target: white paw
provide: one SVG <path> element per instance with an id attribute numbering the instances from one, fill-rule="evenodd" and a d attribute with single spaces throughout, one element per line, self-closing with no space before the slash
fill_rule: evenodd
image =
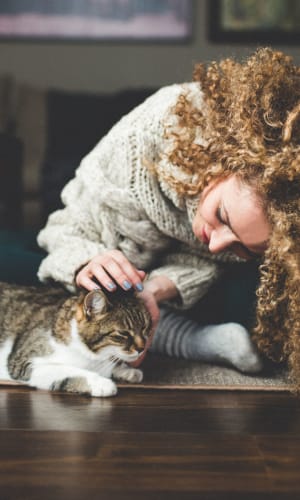
<path id="1" fill-rule="evenodd" d="M 116 385 L 112 380 L 96 375 L 95 376 L 91 376 L 88 378 L 88 382 L 89 386 L 91 389 L 91 396 L 98 397 L 106 397 L 113 396 L 117 394 L 117 389 Z"/>
<path id="2" fill-rule="evenodd" d="M 139 383 L 142 381 L 143 377 L 143 373 L 141 370 L 134 368 L 130 367 L 124 363 L 124 364 L 115 367 L 114 371 L 113 372 L 113 377 L 118 380 L 121 381 L 129 382 L 134 383 Z"/>
<path id="3" fill-rule="evenodd" d="M 236 368 L 242 372 L 253 373 L 261 371 L 263 367 L 263 362 L 255 346 L 251 340 L 250 334 L 248 332 L 244 327 L 236 323 L 227 324 L 226 332 L 229 338 L 231 345 L 231 352 L 230 361 Z"/>

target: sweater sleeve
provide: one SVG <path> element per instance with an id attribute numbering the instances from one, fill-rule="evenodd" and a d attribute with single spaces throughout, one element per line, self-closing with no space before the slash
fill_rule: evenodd
<path id="1" fill-rule="evenodd" d="M 42 262 L 38 271 L 38 276 L 40 280 L 44 282 L 50 279 L 60 282 L 70 290 L 74 291 L 74 278 L 76 270 L 86 263 L 95 255 L 100 253 L 106 248 L 99 237 L 101 234 L 101 226 L 99 221 L 95 224 L 93 208 L 95 207 L 95 196 L 91 187 L 80 174 L 65 187 L 62 193 L 62 198 L 66 207 L 51 214 L 44 229 L 41 230 L 38 236 L 38 244 L 49 253 Z M 93 155 L 85 159 L 84 162 L 96 162 L 97 158 Z"/>
<path id="2" fill-rule="evenodd" d="M 201 257 L 182 250 L 177 252 L 166 254 L 162 259 L 159 267 L 157 267 L 149 274 L 149 278 L 161 275 L 167 276 L 175 285 L 179 294 L 177 298 L 170 301 L 169 305 L 181 309 L 186 309 L 190 308 L 205 295 L 214 282 L 220 277 L 223 271 L 224 265 L 219 262 L 214 261 L 210 259 Z"/>
<path id="3" fill-rule="evenodd" d="M 129 228 L 134 238 L 138 239 L 138 228 L 143 225 L 140 218 L 146 219 L 145 214 L 140 212 L 141 206 L 131 193 L 131 176 L 132 166 L 138 154 L 134 138 L 140 130 L 149 128 L 153 121 L 153 115 L 161 116 L 162 110 L 175 100 L 180 90 L 178 86 L 163 89 L 152 95 L 143 103 L 121 119 L 82 161 L 74 178 L 64 187 L 61 197 L 65 208 L 51 214 L 46 225 L 38 235 L 38 244 L 49 253 L 43 260 L 38 271 L 38 277 L 43 282 L 50 280 L 58 281 L 73 292 L 75 271 L 85 264 L 94 256 L 108 249 L 117 248 L 130 252 L 132 248 L 131 235 L 125 237 L 122 244 L 120 232 L 125 231 L 130 222 L 134 229 Z M 146 221 L 145 230 L 149 237 L 152 225 Z M 158 250 L 152 249 L 153 255 Z M 152 259 L 149 251 L 148 260 Z M 124 219 L 119 221 L 121 214 Z M 119 208 L 114 210 L 117 203 Z M 135 244 L 135 249 L 140 245 Z"/>

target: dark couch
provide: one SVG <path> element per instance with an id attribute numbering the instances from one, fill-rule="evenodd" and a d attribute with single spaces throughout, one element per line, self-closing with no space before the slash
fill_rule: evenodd
<path id="1" fill-rule="evenodd" d="M 61 206 L 60 193 L 67 181 L 72 177 L 81 160 L 120 118 L 148 97 L 156 89 L 131 89 L 105 94 L 74 93 L 65 91 L 36 89 L 27 85 L 18 84 L 8 77 L 3 77 L 0 81 L 0 280 L 13 281 L 22 284 L 37 284 L 36 271 L 43 255 L 36 243 L 36 234 L 46 221 L 49 214 Z"/>
<path id="2" fill-rule="evenodd" d="M 60 193 L 67 181 L 72 177 L 80 161 L 120 118 L 147 98 L 156 89 L 130 89 L 108 94 L 102 93 L 97 94 L 77 93 L 55 90 L 41 90 L 11 82 L 11 92 L 15 97 L 10 114 L 5 109 L 6 119 L 1 114 L 1 94 L 0 99 L 0 222 L 0 229 L 25 229 L 38 230 L 44 223 L 50 213 L 61 206 Z M 9 92 L 6 85 L 6 101 L 13 101 L 8 96 Z"/>

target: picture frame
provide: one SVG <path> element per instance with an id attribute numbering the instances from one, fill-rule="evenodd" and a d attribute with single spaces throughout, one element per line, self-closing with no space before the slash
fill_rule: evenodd
<path id="1" fill-rule="evenodd" d="M 49 0 L 0 0 L 0 41 L 33 41 L 37 40 L 50 41 L 64 41 L 129 42 L 133 41 L 156 42 L 186 42 L 192 38 L 193 0 Z"/>
<path id="2" fill-rule="evenodd" d="M 283 44 L 292 45 L 300 43 L 300 2 L 295 0 L 209 0 L 207 5 L 208 9 L 208 37 L 210 41 L 218 43 L 228 42 L 229 43 L 235 43 L 276 44 Z"/>

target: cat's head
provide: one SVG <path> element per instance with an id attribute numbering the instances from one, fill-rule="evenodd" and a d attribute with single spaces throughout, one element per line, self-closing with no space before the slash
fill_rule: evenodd
<path id="1" fill-rule="evenodd" d="M 81 338 L 90 351 L 126 361 L 132 361 L 136 359 L 145 348 L 146 342 L 151 330 L 152 324 L 150 315 L 142 300 L 133 292 L 125 292 L 121 290 L 114 292 L 105 292 L 99 289 L 92 291 L 81 297 L 77 306 L 76 319 L 78 331 Z"/>

